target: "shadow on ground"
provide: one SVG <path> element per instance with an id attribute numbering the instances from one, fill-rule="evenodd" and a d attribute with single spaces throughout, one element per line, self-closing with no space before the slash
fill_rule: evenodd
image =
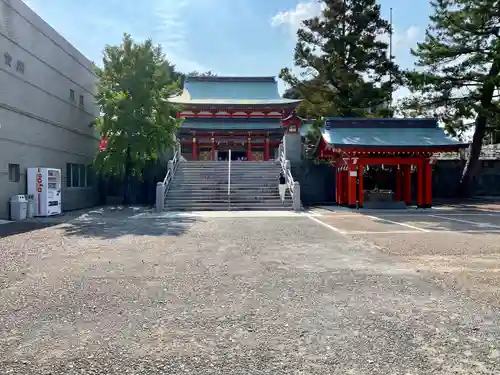
<path id="1" fill-rule="evenodd" d="M 179 236 L 183 234 L 196 222 L 203 219 L 182 215 L 174 215 L 166 217 L 153 217 L 151 208 L 143 206 L 103 206 L 89 209 L 70 211 L 56 216 L 36 218 L 0 225 L 0 238 L 42 229 L 60 225 L 67 236 L 76 236 L 93 237 L 105 239 L 112 239 L 127 235 L 150 236 Z"/>
<path id="2" fill-rule="evenodd" d="M 151 218 L 145 219 L 134 219 L 112 220 L 108 219 L 100 220 L 75 220 L 64 224 L 62 228 L 67 236 L 74 236 L 95 237 L 103 239 L 111 239 L 129 235 L 136 236 L 180 236 L 187 232 L 192 226 L 196 222 L 202 219 L 192 217 L 180 216 L 173 218 L 162 218 L 155 219 Z"/>
<path id="3" fill-rule="evenodd" d="M 18 221 L 0 225 L 0 239 L 10 236 L 38 230 L 46 228 L 57 225 L 57 223 L 51 222 L 44 222 L 22 221 Z"/>

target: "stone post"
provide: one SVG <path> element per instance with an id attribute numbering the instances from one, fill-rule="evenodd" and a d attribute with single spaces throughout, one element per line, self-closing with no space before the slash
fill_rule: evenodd
<path id="1" fill-rule="evenodd" d="M 280 160 L 282 152 L 283 152 L 284 148 L 283 149 L 283 144 L 281 143 L 280 142 L 279 147 L 278 160 Z"/>
<path id="2" fill-rule="evenodd" d="M 162 212 L 164 208 L 164 203 L 165 197 L 164 193 L 165 189 L 163 182 L 158 182 L 156 186 L 156 189 L 155 212 Z"/>
<path id="3" fill-rule="evenodd" d="M 293 189 L 293 199 L 292 206 L 294 211 L 301 211 L 300 186 L 299 182 L 294 182 Z"/>
<path id="4" fill-rule="evenodd" d="M 173 160 L 169 160 L 168 163 L 168 170 L 170 173 L 171 178 L 173 177 L 174 169 Z"/>
<path id="5" fill-rule="evenodd" d="M 302 158 L 302 142 L 300 134 L 296 133 L 286 133 L 283 138 L 284 151 L 285 155 L 285 159 L 295 162 L 300 163 Z"/>

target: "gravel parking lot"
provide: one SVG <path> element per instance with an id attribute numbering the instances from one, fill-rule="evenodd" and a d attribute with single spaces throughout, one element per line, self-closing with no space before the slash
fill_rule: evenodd
<path id="1" fill-rule="evenodd" d="M 132 219 L 133 212 L 105 212 L 60 223 L 56 220 L 20 231 L 0 229 L 0 294 L 0 369 L 3 374 L 416 374 L 497 374 L 500 370 L 500 324 L 498 308 L 485 300 L 470 298 L 467 293 L 435 282 L 432 273 L 418 269 L 402 253 L 405 246 L 413 246 L 413 242 L 399 243 L 393 249 L 391 240 L 380 238 L 378 243 L 362 228 L 352 235 L 330 229 L 325 216 L 232 214 L 204 216 L 140 216 Z M 434 234 L 419 231 L 418 235 Z"/>

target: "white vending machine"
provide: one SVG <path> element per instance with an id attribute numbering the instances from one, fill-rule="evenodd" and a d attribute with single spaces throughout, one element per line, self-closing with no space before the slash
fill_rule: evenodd
<path id="1" fill-rule="evenodd" d="M 28 188 L 28 194 L 34 196 L 34 216 L 49 216 L 59 214 L 61 213 L 61 170 L 52 168 L 28 168 L 28 174 L 27 178 Z"/>

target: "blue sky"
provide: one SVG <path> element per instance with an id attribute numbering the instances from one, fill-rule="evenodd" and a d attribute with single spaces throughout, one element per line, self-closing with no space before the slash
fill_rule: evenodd
<path id="1" fill-rule="evenodd" d="M 177 65 L 178 69 L 185 72 L 194 70 L 203 71 L 211 70 L 221 75 L 277 75 L 282 67 L 291 66 L 295 41 L 295 33 L 301 21 L 319 13 L 319 7 L 316 0 L 101 0 L 26 0 L 30 7 L 90 59 L 99 62 L 104 44 L 116 44 L 120 42 L 123 32 L 128 32 L 136 39 L 152 38 L 155 43 L 162 44 L 167 57 Z M 408 49 L 423 38 L 430 8 L 427 0 L 381 0 L 383 14 L 387 17 L 392 6 L 395 32 L 394 43 L 394 53 L 399 64 L 404 67 L 410 67 L 413 63 Z"/>

